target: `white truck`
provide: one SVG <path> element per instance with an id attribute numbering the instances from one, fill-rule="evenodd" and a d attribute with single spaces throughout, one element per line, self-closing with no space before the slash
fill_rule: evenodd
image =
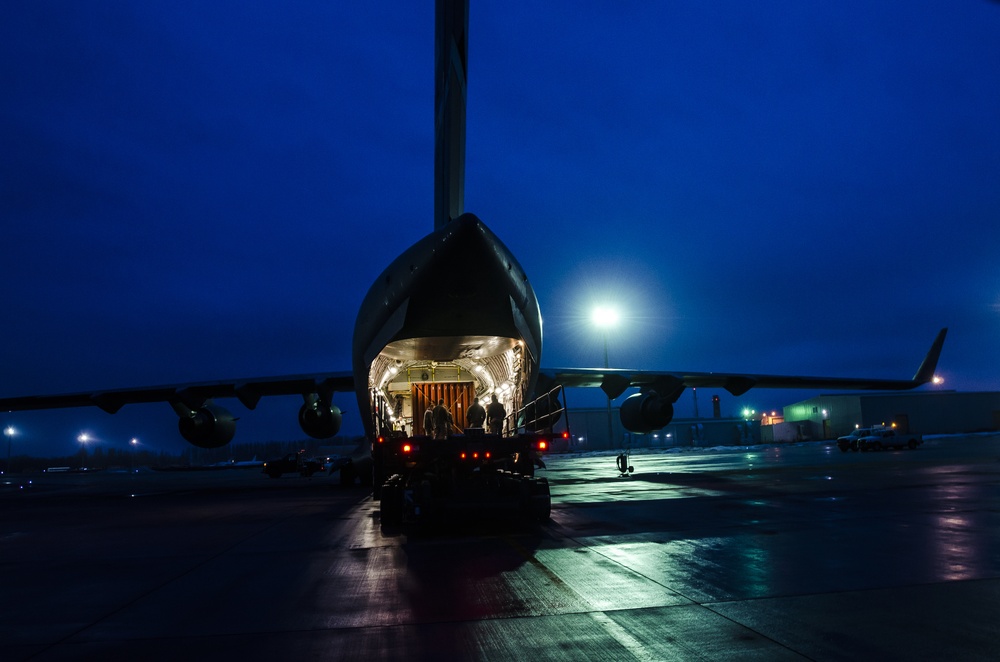
<path id="1" fill-rule="evenodd" d="M 847 452 L 848 450 L 859 451 L 858 443 L 860 439 L 872 435 L 873 428 L 868 428 L 857 428 L 847 435 L 838 437 L 837 442 L 838 446 L 842 452 Z"/>
<path id="2" fill-rule="evenodd" d="M 924 442 L 921 435 L 901 432 L 894 428 L 885 428 L 881 429 L 873 429 L 869 435 L 860 437 L 857 443 L 858 449 L 862 451 L 875 450 L 908 448 L 912 450 Z"/>

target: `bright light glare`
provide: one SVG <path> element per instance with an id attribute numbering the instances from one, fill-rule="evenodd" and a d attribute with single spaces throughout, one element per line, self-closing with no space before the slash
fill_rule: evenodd
<path id="1" fill-rule="evenodd" d="M 616 326 L 620 319 L 618 311 L 614 308 L 603 306 L 597 306 L 592 313 L 592 320 L 595 325 L 599 327 L 606 328 Z"/>
<path id="2" fill-rule="evenodd" d="M 935 375 L 932 379 L 932 383 L 936 385 L 940 385 L 944 382 L 943 378 L 937 375 Z"/>
<path id="3" fill-rule="evenodd" d="M 90 436 L 86 433 L 82 433 L 78 435 L 77 440 L 82 443 L 85 443 L 91 440 Z"/>
<path id="4" fill-rule="evenodd" d="M 9 426 L 4 429 L 4 434 L 8 436 L 13 436 L 17 433 L 16 432 L 15 428 L 13 426 Z"/>

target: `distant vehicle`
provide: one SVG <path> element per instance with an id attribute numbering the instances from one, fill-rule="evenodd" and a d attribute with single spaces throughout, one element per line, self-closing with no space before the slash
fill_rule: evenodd
<path id="1" fill-rule="evenodd" d="M 902 433 L 893 428 L 880 429 L 874 430 L 870 435 L 862 437 L 858 440 L 858 447 L 860 451 L 877 450 L 881 450 L 891 448 L 899 450 L 906 447 L 912 450 L 917 448 L 917 446 L 923 443 L 922 435 L 906 433 Z"/>
<path id="2" fill-rule="evenodd" d="M 306 459 L 303 450 L 296 453 L 290 453 L 282 458 L 271 460 L 264 462 L 262 472 L 272 478 L 278 478 L 287 473 L 298 473 L 304 477 L 309 477 L 316 473 L 324 470 L 324 464 L 312 459 Z"/>
<path id="3" fill-rule="evenodd" d="M 860 439 L 871 435 L 874 429 L 870 427 L 854 429 L 850 434 L 838 437 L 837 444 L 842 452 L 847 452 L 847 450 L 858 451 L 859 447 L 858 443 Z"/>

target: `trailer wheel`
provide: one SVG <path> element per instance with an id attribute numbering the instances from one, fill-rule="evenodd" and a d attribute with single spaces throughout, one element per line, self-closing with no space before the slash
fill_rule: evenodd
<path id="1" fill-rule="evenodd" d="M 529 514 L 532 520 L 538 522 L 545 522 L 550 519 L 551 507 L 551 497 L 547 478 L 535 478 L 531 482 L 531 492 L 529 506 Z"/>
<path id="2" fill-rule="evenodd" d="M 345 464 L 340 470 L 339 483 L 343 487 L 353 486 L 356 478 L 355 472 L 351 464 Z"/>
<path id="3" fill-rule="evenodd" d="M 387 484 L 382 486 L 380 502 L 380 519 L 382 527 L 387 527 L 397 526 L 402 523 L 402 486 L 394 484 Z"/>

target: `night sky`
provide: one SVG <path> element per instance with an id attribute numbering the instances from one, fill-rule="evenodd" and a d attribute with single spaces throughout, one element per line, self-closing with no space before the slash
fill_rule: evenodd
<path id="1" fill-rule="evenodd" d="M 1000 390 L 1000 5 L 985 0 L 860 2 L 474 2 L 470 10 L 466 204 L 512 249 L 531 279 L 543 310 L 546 367 L 602 366 L 603 340 L 587 319 L 594 303 L 613 300 L 625 319 L 608 339 L 611 365 L 627 368 L 909 378 L 941 326 L 951 328 L 938 368 L 947 389 Z M 349 369 L 354 317 L 368 287 L 389 261 L 433 228 L 433 2 L 67 2 L 4 3 L 0 9 L 0 362 L 0 395 L 9 396 Z M 83 429 L 112 449 L 136 435 L 153 449 L 184 449 L 169 405 L 129 406 L 113 417 L 95 409 L 1 415 L 19 430 L 13 453 L 73 453 Z M 240 421 L 235 442 L 299 438 L 296 398 L 275 398 L 249 412 L 232 402 Z M 722 392 L 724 414 L 744 405 L 773 409 L 813 394 L 753 390 L 738 400 Z M 342 394 L 346 433 L 361 432 L 353 394 Z M 570 405 L 601 404 L 599 393 L 570 396 Z M 691 415 L 690 392 L 679 401 L 678 416 Z M 703 415 L 712 393 L 698 394 Z"/>

